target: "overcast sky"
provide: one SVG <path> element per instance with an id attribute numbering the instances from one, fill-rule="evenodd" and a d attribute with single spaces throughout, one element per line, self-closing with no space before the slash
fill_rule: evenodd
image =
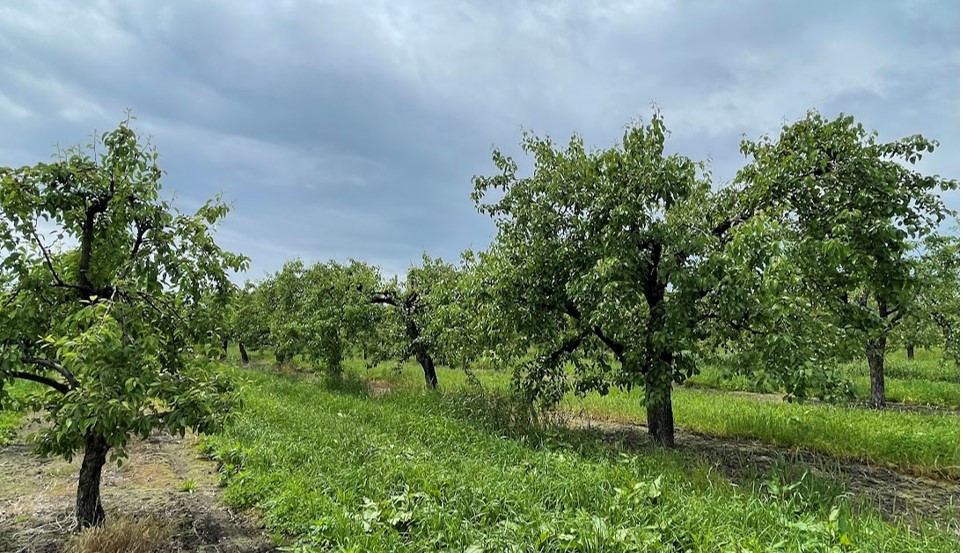
<path id="1" fill-rule="evenodd" d="M 960 174 L 959 3 L 952 0 L 784 1 L 476 1 L 298 1 L 245 2 L 65 1 L 4 2 L 0 9 L 0 165 L 15 166 L 48 160 L 55 144 L 84 143 L 92 131 L 113 129 L 128 107 L 135 111 L 138 129 L 153 136 L 166 171 L 165 189 L 176 191 L 179 206 L 190 209 L 219 191 L 235 206 L 219 233 L 221 244 L 253 258 L 249 277 L 258 278 L 298 255 L 307 261 L 353 257 L 380 264 L 387 273 L 402 273 L 425 252 L 454 261 L 461 250 L 485 248 L 493 234 L 490 220 L 476 212 L 470 198 L 472 175 L 492 173 L 491 147 L 516 153 L 522 127 L 563 140 L 576 131 L 593 147 L 612 146 L 630 119 L 650 116 L 652 103 L 660 105 L 672 134 L 669 148 L 697 158 L 711 157 L 715 180 L 726 182 L 744 162 L 737 149 L 740 137 L 776 133 L 781 125 L 815 107 L 829 117 L 848 112 L 889 140 L 918 132 L 943 143 L 922 168 L 956 180 Z M 946 198 L 956 209 L 960 196 L 954 192 Z"/>

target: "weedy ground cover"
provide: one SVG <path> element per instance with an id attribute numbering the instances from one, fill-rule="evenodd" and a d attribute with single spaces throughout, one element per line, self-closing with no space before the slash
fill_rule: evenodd
<path id="1" fill-rule="evenodd" d="M 293 551 L 700 551 L 957 551 L 959 535 L 923 526 L 915 529 L 886 523 L 871 512 L 853 512 L 842 497 L 835 498 L 789 482 L 760 489 L 736 486 L 706 468 L 687 465 L 677 453 L 652 451 L 644 454 L 614 452 L 595 440 L 582 440 L 566 429 L 531 425 L 531 412 L 497 392 L 454 388 L 454 371 L 445 374 L 446 393 L 431 393 L 405 388 L 375 397 L 369 394 L 369 383 L 349 373 L 339 380 L 251 369 L 244 410 L 225 432 L 208 440 L 206 450 L 220 461 L 228 501 L 237 506 L 261 508 L 270 527 L 294 539 Z"/>
<path id="2" fill-rule="evenodd" d="M 958 412 L 913 412 L 897 410 L 873 410 L 823 404 L 803 404 L 761 400 L 753 397 L 737 396 L 704 389 L 677 387 L 673 395 L 676 424 L 684 428 L 721 437 L 756 439 L 776 446 L 804 448 L 837 456 L 862 459 L 878 464 L 935 476 L 958 477 L 960 458 L 960 424 Z M 645 410 L 640 407 L 642 391 L 635 389 L 630 391 L 611 390 L 607 396 L 592 394 L 580 398 L 570 394 L 563 399 L 561 409 L 603 419 L 645 423 Z M 393 386 L 417 389 L 424 386 L 420 370 L 415 364 L 407 364 L 399 371 L 386 364 L 366 370 L 356 361 L 353 369 L 364 374 L 391 382 Z M 506 390 L 510 385 L 510 372 L 477 370 L 472 373 L 480 385 L 489 390 Z M 439 379 L 443 388 L 470 388 L 471 384 L 464 371 L 440 368 Z"/>

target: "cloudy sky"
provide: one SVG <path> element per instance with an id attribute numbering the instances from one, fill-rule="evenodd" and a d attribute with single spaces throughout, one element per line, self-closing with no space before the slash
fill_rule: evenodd
<path id="1" fill-rule="evenodd" d="M 251 256 L 254 279 L 297 256 L 306 260 L 360 258 L 379 264 L 389 273 L 400 273 L 424 251 L 453 261 L 462 249 L 486 247 L 494 228 L 470 203 L 471 176 L 492 172 L 491 147 L 515 153 L 522 127 L 563 140 L 576 131 L 592 146 L 610 147 L 630 119 L 649 116 L 653 102 L 662 109 L 672 133 L 670 148 L 697 158 L 710 157 L 716 181 L 730 180 L 743 161 L 738 152 L 739 138 L 777 132 L 781 124 L 815 108 L 829 116 L 847 111 L 888 139 L 921 132 L 944 146 L 924 162 L 923 170 L 960 178 L 959 3 L 952 0 L 783 1 L 476 1 L 244 1 L 38 1 L 0 5 L 0 165 L 15 166 L 49 159 L 54 146 L 85 142 L 91 131 L 111 129 L 132 107 L 140 130 L 153 136 L 167 173 L 165 188 L 175 191 L 180 206 L 190 208 L 221 191 L 235 208 L 218 233 L 223 245 Z M 958 207 L 958 193 L 946 197 Z"/>

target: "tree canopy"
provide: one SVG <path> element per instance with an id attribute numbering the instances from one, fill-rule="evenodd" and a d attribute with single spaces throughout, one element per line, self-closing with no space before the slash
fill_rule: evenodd
<path id="1" fill-rule="evenodd" d="M 12 379 L 31 380 L 44 386 L 35 404 L 44 409 L 46 423 L 37 433 L 38 452 L 70 457 L 83 448 L 84 458 L 78 489 L 77 514 L 79 526 L 100 525 L 104 517 L 99 494 L 100 473 L 108 451 L 121 458 L 132 434 L 144 437 L 156 429 L 182 433 L 187 429 L 207 432 L 217 427 L 234 402 L 229 380 L 212 366 L 210 353 L 218 341 L 212 324 L 233 287 L 227 273 L 246 268 L 247 259 L 221 249 L 214 240 L 212 229 L 229 211 L 217 197 L 191 214 L 182 213 L 161 196 L 161 171 L 155 149 L 136 135 L 128 118 L 115 129 L 96 138 L 96 147 L 64 149 L 53 162 L 18 168 L 0 168 L 0 301 L 0 389 Z"/>

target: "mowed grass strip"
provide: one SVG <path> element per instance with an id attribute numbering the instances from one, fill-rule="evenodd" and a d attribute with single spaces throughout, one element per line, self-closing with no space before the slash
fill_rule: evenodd
<path id="1" fill-rule="evenodd" d="M 915 405 L 926 405 L 959 409 L 960 402 L 960 387 L 959 368 L 954 362 L 944 359 L 941 351 L 937 349 L 919 349 L 914 360 L 908 360 L 903 350 L 889 352 L 886 357 L 885 373 L 886 401 Z M 778 393 L 779 389 L 759 385 L 743 375 L 735 375 L 726 371 L 724 365 L 709 365 L 700 367 L 700 373 L 687 381 L 686 385 L 732 391 L 751 391 L 765 393 Z M 840 372 L 854 384 L 854 390 L 858 399 L 868 400 L 870 393 L 867 363 L 863 358 L 839 365 Z"/>
<path id="2" fill-rule="evenodd" d="M 677 387 L 672 395 L 676 422 L 679 427 L 715 436 L 759 440 L 779 447 L 800 448 L 842 457 L 858 459 L 915 473 L 941 477 L 960 477 L 960 421 L 958 413 L 923 413 L 892 410 L 879 411 L 841 406 L 771 402 L 703 389 Z M 640 406 L 643 391 L 635 389 L 628 392 L 613 390 L 607 395 L 590 394 L 580 399 L 569 393 L 560 405 L 562 409 L 602 419 L 645 423 L 645 411 Z M 407 363 L 400 372 L 385 365 L 371 369 L 353 368 L 368 377 L 390 380 L 395 386 L 417 389 L 424 386 L 420 367 Z M 486 389 L 505 390 L 510 384 L 510 373 L 478 370 L 473 373 Z M 463 371 L 443 368 L 438 372 L 441 388 L 458 389 L 470 385 Z"/>
<path id="3" fill-rule="evenodd" d="M 444 394 L 403 391 L 368 398 L 365 383 L 348 378 L 337 386 L 312 376 L 283 376 L 267 371 L 250 371 L 243 413 L 222 434 L 210 439 L 207 448 L 221 461 L 227 483 L 226 500 L 239 507 L 259 506 L 271 528 L 293 540 L 292 551 L 762 551 L 957 551 L 958 536 L 929 528 L 911 529 L 887 524 L 871 513 L 851 516 L 843 500 L 816 504 L 795 493 L 773 495 L 752 489 L 738 489 L 708 470 L 688 470 L 676 453 L 615 454 L 592 442 L 567 441 L 564 434 L 527 427 L 515 405 L 498 394 L 465 392 Z"/>
<path id="4" fill-rule="evenodd" d="M 888 402 L 917 406 L 932 406 L 958 410 L 960 402 L 960 383 L 937 380 L 933 381 L 916 378 L 892 378 L 887 376 L 885 380 L 885 395 Z M 781 394 L 780 390 L 773 387 L 758 386 L 743 376 L 726 374 L 723 370 L 716 367 L 709 366 L 701 368 L 701 373 L 689 379 L 686 383 L 686 387 L 708 388 L 726 391 L 745 391 Z M 869 376 L 856 375 L 848 378 L 853 384 L 857 399 L 866 401 L 870 398 Z"/>

